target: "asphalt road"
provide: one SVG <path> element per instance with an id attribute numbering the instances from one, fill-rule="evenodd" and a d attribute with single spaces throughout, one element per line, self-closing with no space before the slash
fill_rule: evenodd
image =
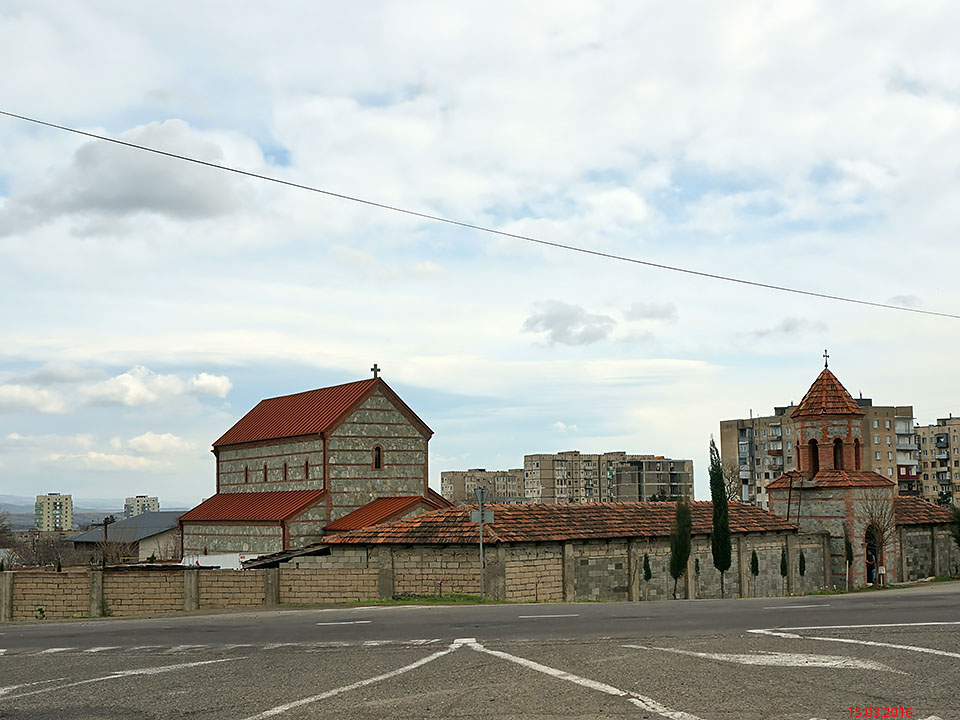
<path id="1" fill-rule="evenodd" d="M 927 587 L 839 596 L 721 601 L 464 606 L 385 606 L 192 615 L 138 620 L 113 619 L 0 626 L 0 718 L 426 718 L 668 718 L 672 720 L 849 718 L 858 706 L 862 717 L 873 715 L 960 720 L 960 583 L 946 583 Z"/>

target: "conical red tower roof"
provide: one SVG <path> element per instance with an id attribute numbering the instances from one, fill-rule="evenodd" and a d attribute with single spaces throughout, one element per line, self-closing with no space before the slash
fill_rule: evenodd
<path id="1" fill-rule="evenodd" d="M 791 413 L 792 418 L 827 415 L 865 415 L 857 403 L 832 372 L 825 368 L 811 386 L 799 404 Z"/>

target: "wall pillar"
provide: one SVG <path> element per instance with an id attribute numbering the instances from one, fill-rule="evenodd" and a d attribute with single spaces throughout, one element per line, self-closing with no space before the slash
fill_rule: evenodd
<path id="1" fill-rule="evenodd" d="M 105 605 L 103 587 L 103 570 L 97 569 L 91 569 L 89 576 L 89 617 L 102 617 Z"/>
<path id="2" fill-rule="evenodd" d="M 937 542 L 937 530 L 936 526 L 930 526 L 930 533 L 933 575 L 938 577 L 941 573 L 940 560 Z"/>
<path id="3" fill-rule="evenodd" d="M 574 547 L 572 542 L 564 542 L 562 546 L 562 575 L 563 601 L 568 602 L 574 602 L 576 599 L 575 580 Z"/>
<path id="4" fill-rule="evenodd" d="M 13 613 L 13 589 L 14 573 L 11 571 L 5 571 L 0 574 L 0 622 L 8 622 L 12 621 Z"/>
<path id="5" fill-rule="evenodd" d="M 394 577 L 393 554 L 392 546 L 386 545 L 378 545 L 373 548 L 375 562 L 378 569 L 377 583 L 378 593 L 378 597 L 382 599 L 392 599 L 394 596 Z M 368 553 L 371 551 L 368 547 Z"/>
<path id="6" fill-rule="evenodd" d="M 637 601 L 641 599 L 640 586 L 643 571 L 642 568 L 642 557 L 640 553 L 638 544 L 635 539 L 628 539 L 627 544 L 627 549 L 628 561 L 627 566 L 628 578 L 628 601 Z"/>
<path id="7" fill-rule="evenodd" d="M 696 590 L 695 581 L 696 577 L 695 570 L 695 557 L 692 548 L 693 543 L 691 543 L 691 551 L 688 559 L 684 577 L 685 595 L 685 599 L 696 599 Z"/>
<path id="8" fill-rule="evenodd" d="M 506 596 L 505 561 L 505 550 L 502 542 L 494 545 L 487 545 L 485 549 L 484 577 L 485 591 L 488 597 L 495 600 L 504 600 Z"/>
<path id="9" fill-rule="evenodd" d="M 786 540 L 787 567 L 788 571 L 786 580 L 787 586 L 787 594 L 792 595 L 796 592 L 797 578 L 797 572 L 796 563 L 798 559 L 797 546 L 797 535 L 787 535 Z"/>
<path id="10" fill-rule="evenodd" d="M 184 571 L 183 581 L 184 605 L 184 611 L 194 611 L 199 609 L 199 570 L 195 568 L 187 568 Z"/>
<path id="11" fill-rule="evenodd" d="M 905 527 L 901 525 L 897 529 L 897 539 L 899 547 L 899 582 L 906 582 L 908 579 L 907 550 L 905 539 Z"/>
<path id="12" fill-rule="evenodd" d="M 745 535 L 738 535 L 736 539 L 737 543 L 738 575 L 738 587 L 739 597 L 744 598 L 749 597 L 749 584 L 750 562 Z"/>
<path id="13" fill-rule="evenodd" d="M 831 537 L 828 531 L 822 534 L 823 552 L 823 585 L 827 588 L 831 587 L 832 583 L 832 560 Z M 846 562 L 844 557 L 843 565 L 846 567 Z"/>
<path id="14" fill-rule="evenodd" d="M 264 605 L 269 606 L 280 605 L 280 567 L 264 568 Z"/>

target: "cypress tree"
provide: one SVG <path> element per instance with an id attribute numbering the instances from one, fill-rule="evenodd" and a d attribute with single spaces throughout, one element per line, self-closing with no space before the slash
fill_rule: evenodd
<path id="1" fill-rule="evenodd" d="M 846 524 L 844 526 L 844 550 L 846 566 L 845 579 L 846 589 L 849 590 L 849 584 L 850 568 L 853 562 L 853 550 Z"/>
<path id="2" fill-rule="evenodd" d="M 674 581 L 673 594 L 675 600 L 678 580 L 684 573 L 690 556 L 692 536 L 692 520 L 689 502 L 684 496 L 676 502 L 674 526 L 670 536 L 670 573 Z"/>
<path id="3" fill-rule="evenodd" d="M 720 573 L 720 580 L 721 598 L 724 598 L 724 573 L 730 568 L 732 557 L 731 536 L 730 532 L 728 502 L 721 461 L 714 439 L 711 436 L 709 449 L 710 461 L 709 473 L 710 481 L 711 497 L 713 509 L 713 522 L 711 536 L 712 553 L 714 565 Z"/>
<path id="4" fill-rule="evenodd" d="M 645 553 L 643 561 L 643 575 L 644 581 L 648 582 L 651 579 L 652 575 L 648 554 Z"/>
<path id="5" fill-rule="evenodd" d="M 801 550 L 799 554 L 799 573 L 802 578 L 805 574 L 806 565 L 805 558 L 803 551 Z"/>
<path id="6" fill-rule="evenodd" d="M 781 548 L 780 573 L 784 583 L 785 583 L 788 572 L 787 558 L 785 546 Z"/>

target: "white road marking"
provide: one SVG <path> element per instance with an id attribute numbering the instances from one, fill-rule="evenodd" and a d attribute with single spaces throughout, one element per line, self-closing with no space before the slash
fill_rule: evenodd
<path id="1" fill-rule="evenodd" d="M 0 688 L 0 698 L 19 688 L 28 687 L 41 684 L 57 682 L 66 678 L 53 678 L 55 679 L 44 680 L 4 687 Z"/>
<path id="2" fill-rule="evenodd" d="M 931 622 L 897 623 L 863 624 L 842 625 L 783 627 L 769 629 L 790 630 L 815 630 L 838 629 L 873 628 L 898 627 L 910 627 L 929 626 L 952 625 L 960 625 L 960 621 L 929 621 Z M 758 630 L 750 630 L 750 632 L 762 632 Z"/>
<path id="3" fill-rule="evenodd" d="M 518 618 L 521 619 L 544 618 L 558 618 L 575 617 L 579 617 L 579 614 L 544 614 L 542 615 L 519 615 Z"/>
<path id="4" fill-rule="evenodd" d="M 4 655 L 6 653 L 6 649 L 2 648 L 0 648 L 0 656 Z"/>
<path id="5" fill-rule="evenodd" d="M 439 641 L 439 639 L 416 639 L 412 640 L 404 641 L 403 644 L 408 645 L 415 646 L 426 645 L 435 643 Z"/>
<path id="6" fill-rule="evenodd" d="M 128 649 L 129 652 L 139 651 L 151 649 L 162 649 L 166 647 L 161 645 L 147 645 L 145 646 L 135 646 Z"/>
<path id="7" fill-rule="evenodd" d="M 122 671 L 116 671 L 111 674 L 56 686 L 13 695 L 0 697 L 0 701 L 16 699 L 34 695 L 60 691 L 65 689 L 82 685 L 118 679 L 133 676 L 155 675 L 182 669 L 200 666 L 242 660 L 246 657 L 202 661 L 164 666 L 137 669 Z"/>
<path id="8" fill-rule="evenodd" d="M 960 653 L 952 652 L 917 646 L 855 639 L 800 635 L 786 632 L 778 632 L 773 630 L 757 629 L 748 632 L 764 635 L 792 639 L 813 640 L 851 644 L 907 650 L 916 652 L 960 659 Z"/>
<path id="9" fill-rule="evenodd" d="M 358 620 L 354 621 L 350 621 L 328 622 L 321 622 L 315 623 L 319 626 L 347 625 L 369 624 L 373 621 L 370 620 Z"/>
<path id="10" fill-rule="evenodd" d="M 99 646 L 84 650 L 83 652 L 88 653 L 97 653 L 105 651 L 114 650 L 120 649 L 120 646 Z"/>
<path id="11" fill-rule="evenodd" d="M 585 678 L 523 658 L 500 651 L 488 649 L 475 642 L 471 642 L 466 645 L 479 652 L 488 654 L 548 675 L 560 679 L 610 695 L 625 698 L 634 705 L 648 711 L 673 720 L 703 720 L 696 716 L 685 712 L 672 709 L 651 698 L 636 693 L 624 691 L 607 684 Z"/>
<path id="12" fill-rule="evenodd" d="M 830 607 L 830 604 L 809 604 L 805 605 L 794 605 L 772 606 L 766 606 L 762 609 L 770 610 L 793 609 L 818 608 L 819 607 Z"/>
<path id="13" fill-rule="evenodd" d="M 260 649 L 265 650 L 272 650 L 285 647 L 293 647 L 300 646 L 302 643 L 294 643 L 286 642 L 284 643 L 273 643 L 265 645 Z"/>
<path id="14" fill-rule="evenodd" d="M 456 650 L 462 645 L 459 641 L 455 641 L 450 646 L 412 663 L 392 671 L 324 692 L 320 694 L 308 697 L 289 703 L 279 705 L 248 718 L 245 720 L 260 720 L 264 718 L 272 717 L 302 706 L 312 704 L 343 693 L 392 678 L 410 671 L 427 664 Z"/>
<path id="15" fill-rule="evenodd" d="M 55 647 L 46 649 L 37 653 L 42 655 L 59 653 L 76 649 L 72 647 Z"/>
<path id="16" fill-rule="evenodd" d="M 198 644 L 185 644 L 183 645 L 178 645 L 171 648 L 167 653 L 176 653 L 186 651 L 206 648 L 206 645 Z"/>
<path id="17" fill-rule="evenodd" d="M 792 667 L 824 667 L 846 669 L 877 670 L 905 674 L 886 665 L 877 662 L 840 656 L 774 652 L 738 654 L 720 653 L 706 653 L 670 648 L 626 644 L 622 647 L 646 650 L 655 650 L 682 655 L 745 665 L 758 665 Z"/>

